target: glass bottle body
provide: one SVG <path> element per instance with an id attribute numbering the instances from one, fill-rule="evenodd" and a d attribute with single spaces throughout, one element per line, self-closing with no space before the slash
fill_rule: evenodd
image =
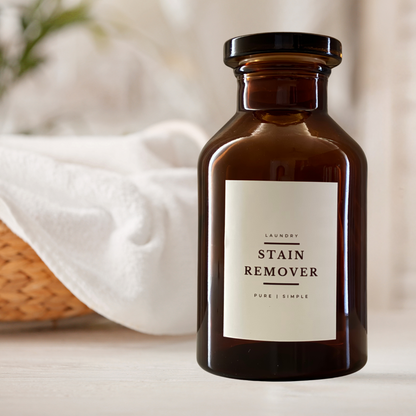
<path id="1" fill-rule="evenodd" d="M 227 377 L 261 380 L 294 380 L 332 377 L 351 373 L 363 367 L 367 359 L 366 281 L 366 159 L 360 147 L 328 115 L 326 109 L 326 90 L 327 74 L 322 75 L 315 69 L 288 71 L 287 67 L 271 70 L 262 68 L 253 76 L 240 75 L 239 107 L 236 114 L 219 133 L 210 140 L 202 151 L 199 162 L 199 266 L 197 358 L 201 367 L 210 372 Z M 224 337 L 224 272 L 226 181 L 334 182 L 338 184 L 337 199 L 336 280 L 336 339 L 315 341 L 266 341 Z M 270 315 L 269 320 L 290 319 L 290 317 Z"/>

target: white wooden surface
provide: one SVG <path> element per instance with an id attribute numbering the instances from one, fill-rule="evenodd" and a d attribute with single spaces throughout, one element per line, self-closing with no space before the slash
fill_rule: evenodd
<path id="1" fill-rule="evenodd" d="M 155 337 L 137 333 L 100 319 L 93 319 L 87 324 L 52 330 L 15 329 L 4 325 L 0 327 L 0 416 L 7 416 L 126 415 L 240 415 L 320 415 L 367 415 L 416 415 L 416 311 L 370 316 L 370 360 L 366 367 L 356 374 L 341 378 L 315 381 L 277 383 L 241 381 L 216 377 L 201 370 L 195 362 L 195 336 L 167 337 Z"/>

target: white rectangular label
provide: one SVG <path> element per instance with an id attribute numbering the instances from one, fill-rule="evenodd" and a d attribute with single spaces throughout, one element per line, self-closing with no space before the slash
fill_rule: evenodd
<path id="1" fill-rule="evenodd" d="M 337 224 L 337 183 L 226 180 L 225 224 L 224 307 L 224 337 L 269 341 L 308 341 L 331 340 L 336 339 Z"/>

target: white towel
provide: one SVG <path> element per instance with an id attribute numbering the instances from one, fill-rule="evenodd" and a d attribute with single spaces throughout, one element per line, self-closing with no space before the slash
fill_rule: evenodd
<path id="1" fill-rule="evenodd" d="M 52 271 L 71 292 L 93 310 L 114 321 L 136 330 L 153 334 L 180 334 L 194 332 L 196 327 L 197 186 L 196 181 L 196 164 L 199 152 L 207 138 L 200 129 L 189 123 L 173 121 L 154 126 L 139 134 L 114 138 L 45 138 L 1 137 L 0 142 L 0 219 L 15 233 L 31 246 Z"/>

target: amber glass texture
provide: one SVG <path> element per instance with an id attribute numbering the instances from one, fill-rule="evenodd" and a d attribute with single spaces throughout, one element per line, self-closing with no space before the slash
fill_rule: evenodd
<path id="1" fill-rule="evenodd" d="M 357 143 L 337 125 L 327 112 L 327 83 L 331 68 L 324 58 L 313 55 L 292 53 L 288 54 L 266 54 L 255 57 L 241 57 L 235 69 L 238 85 L 238 102 L 236 115 L 206 144 L 200 156 L 198 169 L 199 201 L 199 250 L 197 359 L 202 368 L 215 374 L 229 377 L 256 380 L 295 380 L 333 377 L 355 372 L 365 365 L 367 358 L 366 263 L 366 191 L 367 167 L 365 155 Z M 264 342 L 223 337 L 224 286 L 225 180 L 233 180 L 338 182 L 337 284 L 336 339 L 327 341 L 295 342 Z"/>

